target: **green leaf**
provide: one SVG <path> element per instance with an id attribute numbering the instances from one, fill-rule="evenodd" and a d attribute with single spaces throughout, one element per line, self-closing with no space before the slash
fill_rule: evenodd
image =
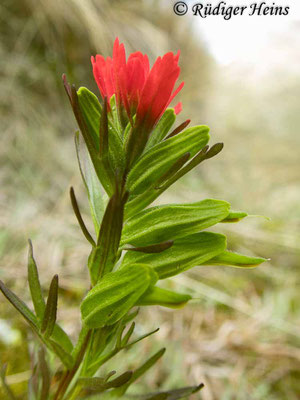
<path id="1" fill-rule="evenodd" d="M 224 201 L 218 200 L 208 199 L 196 203 L 180 204 L 158 206 L 147 209 L 141 212 L 127 221 L 123 229 L 121 241 L 121 246 L 127 243 L 137 246 L 145 246 L 163 242 L 167 240 L 172 240 L 194 233 L 212 226 L 226 218 L 229 212 L 230 204 Z"/>
<path id="2" fill-rule="evenodd" d="M 67 369 L 71 369 L 72 368 L 74 364 L 74 360 L 73 358 L 60 344 L 53 340 L 53 337 L 52 337 L 48 339 L 44 339 L 45 344 L 49 347 L 50 347 L 53 352 L 58 356 L 64 365 Z"/>
<path id="3" fill-rule="evenodd" d="M 132 322 L 127 332 L 126 333 L 121 339 L 120 347 L 123 347 L 127 345 L 134 331 L 135 327 L 135 322 Z"/>
<path id="4" fill-rule="evenodd" d="M 225 219 L 220 222 L 225 223 L 233 223 L 238 222 L 242 219 L 248 216 L 249 215 L 245 212 L 237 211 L 230 210 L 228 215 Z"/>
<path id="5" fill-rule="evenodd" d="M 149 286 L 155 284 L 157 277 L 153 269 L 146 265 L 138 264 L 134 265 L 129 265 L 121 270 L 106 274 L 89 292 L 81 304 L 82 321 L 90 328 L 99 328 L 108 325 L 112 325 L 122 318 L 134 305 L 140 296 L 147 290 Z"/>
<path id="6" fill-rule="evenodd" d="M 55 324 L 54 329 L 51 336 L 51 340 L 58 345 L 59 345 L 64 349 L 66 353 L 71 353 L 73 349 L 73 345 L 69 337 L 65 331 L 57 324 Z"/>
<path id="7" fill-rule="evenodd" d="M 78 381 L 85 388 L 87 388 L 92 391 L 99 392 L 97 393 L 102 392 L 108 389 L 121 387 L 122 386 L 128 382 L 132 377 L 133 373 L 132 371 L 127 371 L 118 377 L 112 380 L 108 381 L 107 382 L 105 378 L 97 377 L 80 377 Z"/>
<path id="8" fill-rule="evenodd" d="M 116 261 L 122 229 L 124 204 L 127 201 L 128 193 L 123 196 L 118 189 L 110 199 L 105 211 L 102 221 L 96 247 L 94 247 L 89 258 L 88 265 L 90 272 L 92 283 L 96 284 L 101 277 L 112 270 Z"/>
<path id="9" fill-rule="evenodd" d="M 168 277 L 176 275 L 191 268 L 202 264 L 226 250 L 226 237 L 220 234 L 208 232 L 200 232 L 175 240 L 173 246 L 169 249 L 157 254 L 147 254 L 132 252 L 127 252 L 124 258 L 121 266 L 124 267 L 134 263 L 138 263 L 147 264 L 153 267 L 160 279 L 164 279 Z"/>
<path id="10" fill-rule="evenodd" d="M 44 313 L 46 307 L 40 284 L 37 266 L 35 260 L 33 256 L 33 249 L 31 241 L 29 239 L 28 267 L 28 279 L 31 296 L 36 314 L 39 320 L 41 321 L 43 317 Z"/>
<path id="11" fill-rule="evenodd" d="M 163 140 L 173 125 L 176 119 L 176 116 L 173 108 L 168 108 L 164 113 L 152 133 L 149 139 L 145 148 L 145 152 L 146 151 Z"/>
<path id="12" fill-rule="evenodd" d="M 209 128 L 206 126 L 196 126 L 187 129 L 177 135 L 157 144 L 151 148 L 140 157 L 134 165 L 128 175 L 127 188 L 132 195 L 136 195 L 143 192 L 155 183 L 162 175 L 166 173 L 171 166 L 181 157 L 186 153 L 190 152 L 192 157 L 197 152 L 206 145 L 209 139 Z"/>
<path id="13" fill-rule="evenodd" d="M 205 385 L 201 384 L 197 386 L 186 387 L 178 389 L 161 392 L 154 393 L 142 396 L 139 396 L 138 399 L 143 400 L 164 400 L 162 399 L 171 400 L 177 400 L 185 398 L 201 390 L 204 386 Z"/>
<path id="14" fill-rule="evenodd" d="M 210 265 L 225 265 L 242 268 L 253 268 L 268 260 L 264 258 L 247 256 L 240 254 L 228 251 L 226 251 L 222 253 L 211 259 L 206 262 L 205 263 L 205 264 Z"/>
<path id="15" fill-rule="evenodd" d="M 161 178 L 156 181 L 154 185 L 150 186 L 142 193 L 138 195 L 131 197 L 126 205 L 125 212 L 125 219 L 129 218 L 148 206 L 168 188 L 187 173 L 197 166 L 202 162 L 212 157 L 217 154 L 221 151 L 223 147 L 223 143 L 217 143 L 209 149 L 208 145 L 204 146 L 195 156 L 180 169 L 169 177 L 162 185 L 157 185 L 157 182 L 160 182 Z"/>
<path id="16" fill-rule="evenodd" d="M 182 156 L 168 169 L 166 173 L 161 176 L 156 182 L 156 184 L 155 189 L 158 190 L 164 186 L 168 180 L 172 178 L 184 165 L 188 161 L 190 157 L 190 153 L 188 152 Z"/>
<path id="17" fill-rule="evenodd" d="M 85 144 L 78 131 L 75 136 L 75 141 L 77 157 L 82 178 L 86 188 L 88 195 L 89 202 L 93 221 L 95 228 L 96 234 L 98 235 L 101 223 L 105 208 L 103 197 L 103 191 L 98 177 Z"/>
<path id="18" fill-rule="evenodd" d="M 38 321 L 36 317 L 21 299 L 16 295 L 9 289 L 6 287 L 2 281 L 0 281 L 0 289 L 4 295 L 8 300 L 19 312 L 29 324 L 32 328 L 34 331 L 38 332 L 39 330 Z"/>
<path id="19" fill-rule="evenodd" d="M 57 310 L 58 290 L 58 275 L 55 275 L 52 280 L 50 285 L 48 297 L 44 315 L 41 326 L 41 333 L 45 336 L 43 337 L 48 338 L 51 336 L 55 326 Z"/>
<path id="20" fill-rule="evenodd" d="M 94 145 L 97 150 L 99 150 L 99 124 L 102 108 L 96 95 L 84 87 L 80 87 L 77 91 L 78 100 L 80 108 L 85 120 L 90 134 L 93 140 Z"/>
<path id="21" fill-rule="evenodd" d="M 149 332 L 141 336 L 129 343 L 125 346 L 124 347 L 124 348 L 128 348 L 139 342 L 152 335 L 158 332 L 160 328 L 156 328 L 156 329 Z"/>
<path id="22" fill-rule="evenodd" d="M 96 96 L 85 87 L 80 87 L 77 92 L 79 104 L 82 112 L 89 131 L 94 140 L 95 148 L 99 153 L 99 135 L 101 110 L 101 106 Z M 125 160 L 122 140 L 115 125 L 115 121 L 110 118 L 108 127 L 109 133 L 108 144 L 109 142 L 109 160 L 112 170 L 118 170 L 123 171 L 125 164 Z"/>
<path id="23" fill-rule="evenodd" d="M 167 139 L 174 136 L 178 134 L 182 131 L 190 124 L 191 120 L 189 119 L 187 119 L 178 126 L 172 131 L 170 132 L 166 138 Z"/>
<path id="24" fill-rule="evenodd" d="M 119 396 L 124 395 L 129 386 L 133 383 L 148 371 L 152 366 L 156 364 L 159 359 L 164 355 L 166 349 L 164 348 L 160 350 L 147 360 L 147 361 L 134 371 L 132 376 L 128 383 L 124 385 L 120 388 L 113 391 L 113 393 L 117 394 Z"/>
<path id="25" fill-rule="evenodd" d="M 117 104 L 116 99 L 116 95 L 114 94 L 110 99 L 110 105 L 109 122 L 112 128 L 113 127 L 119 135 L 121 138 L 123 134 L 123 130 L 121 126 L 119 117 L 118 112 Z"/>
<path id="26" fill-rule="evenodd" d="M 72 366 L 73 360 L 70 354 L 58 343 L 51 339 L 47 339 L 40 334 L 39 323 L 38 319 L 36 317 L 30 310 L 23 301 L 5 286 L 1 280 L 0 283 L 0 289 L 4 295 L 10 302 L 20 313 L 25 319 L 43 343 L 44 343 L 60 358 L 64 365 L 68 368 Z M 58 332 L 61 332 L 61 328 L 58 327 L 53 330 L 58 329 Z M 59 342 L 63 336 L 61 335 L 60 339 L 55 339 Z"/>
<path id="27" fill-rule="evenodd" d="M 70 190 L 70 200 L 71 198 L 72 207 L 78 222 L 82 231 L 82 232 L 91 245 L 94 246 L 96 245 L 94 240 L 88 230 L 85 224 L 81 215 L 77 201 L 73 187 L 71 187 Z"/>
<path id="28" fill-rule="evenodd" d="M 151 287 L 142 295 L 137 304 L 141 306 L 158 305 L 171 308 L 180 308 L 185 306 L 188 301 L 192 299 L 190 295 L 178 293 L 155 286 Z"/>
<path id="29" fill-rule="evenodd" d="M 110 165 L 107 157 L 101 159 L 99 149 L 99 139 L 97 139 L 96 135 L 98 136 L 99 131 L 93 133 L 90 126 L 91 121 L 87 119 L 80 105 L 80 101 L 75 86 L 70 87 L 65 82 L 65 86 L 68 94 L 70 91 L 70 100 L 76 120 L 80 129 L 92 161 L 96 172 L 99 179 L 102 185 L 110 196 L 113 192 L 114 182 L 114 175 Z M 100 113 L 99 116 L 100 119 Z"/>
<path id="30" fill-rule="evenodd" d="M 33 253 L 32 244 L 30 240 L 29 241 L 28 268 L 28 277 L 29 285 L 34 306 L 39 322 L 43 319 L 44 314 L 46 306 L 43 296 L 40 284 L 38 272 L 35 260 L 34 261 Z M 61 346 L 65 351 L 69 353 L 72 351 L 73 347 L 72 343 L 70 339 L 63 329 L 56 323 L 52 335 L 52 340 Z"/>
<path id="31" fill-rule="evenodd" d="M 108 122 L 108 110 L 107 97 L 104 98 L 104 99 L 102 111 L 100 120 L 99 133 L 99 154 L 101 159 L 108 158 L 109 146 Z"/>

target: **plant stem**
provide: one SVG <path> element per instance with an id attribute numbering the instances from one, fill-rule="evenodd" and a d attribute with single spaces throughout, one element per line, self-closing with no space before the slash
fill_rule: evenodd
<path id="1" fill-rule="evenodd" d="M 83 327 L 80 335 L 83 335 L 84 339 L 77 352 L 76 358 L 72 369 L 66 371 L 61 380 L 59 386 L 55 395 L 54 400 L 62 400 L 64 397 L 67 391 L 87 352 L 92 335 L 92 330 L 88 330 L 85 335 L 84 329 L 87 329 Z M 119 221 L 120 225 L 123 226 L 123 216 L 124 208 L 126 200 L 123 200 L 125 183 L 126 179 L 125 174 L 120 184 L 119 191 L 120 191 L 119 196 L 121 197 L 121 201 L 119 205 L 120 211 L 119 209 L 119 214 L 121 217 L 121 221 Z M 121 233 L 118 233 L 116 238 L 117 244 L 116 242 L 116 247 L 118 250 Z M 115 353 L 109 355 L 108 359 L 112 357 Z M 117 257 L 117 251 L 116 254 Z"/>
<path id="2" fill-rule="evenodd" d="M 67 370 L 65 374 L 64 374 L 62 378 L 59 386 L 54 398 L 54 400 L 58 400 L 62 399 L 66 392 L 82 361 L 84 357 L 91 335 L 92 330 L 89 330 L 84 341 L 83 342 L 79 352 L 78 353 L 73 367 L 71 370 Z"/>

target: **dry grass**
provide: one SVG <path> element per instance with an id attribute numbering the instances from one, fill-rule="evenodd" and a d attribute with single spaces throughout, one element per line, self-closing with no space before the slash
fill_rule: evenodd
<path id="1" fill-rule="evenodd" d="M 154 342 L 149 339 L 135 351 L 127 352 L 125 358 L 117 360 L 120 367 L 139 363 L 141 357 L 168 343 L 168 351 L 163 362 L 135 389 L 142 391 L 162 387 L 175 387 L 204 381 L 206 387 L 200 397 L 205 400 L 297 400 L 299 391 L 299 299 L 297 267 L 300 259 L 299 238 L 299 176 L 296 128 L 299 124 L 299 115 L 296 107 L 299 75 L 276 70 L 254 83 L 245 72 L 220 69 L 214 65 L 201 44 L 191 39 L 190 30 L 184 20 L 167 13 L 154 14 L 153 2 L 132 1 L 26 0 L 16 3 L 5 0 L 1 3 L 0 84 L 0 101 L 2 126 L 0 155 L 1 163 L 0 225 L 1 278 L 27 301 L 29 292 L 24 290 L 26 278 L 26 239 L 32 237 L 43 285 L 46 289 L 53 274 L 59 273 L 61 286 L 59 319 L 65 321 L 65 327 L 75 338 L 79 322 L 77 307 L 86 287 L 87 277 L 85 263 L 89 248 L 82 237 L 71 210 L 68 197 L 68 187 L 74 184 L 87 221 L 87 207 L 76 164 L 72 135 L 75 125 L 60 83 L 61 72 L 67 72 L 71 80 L 94 89 L 88 57 L 97 51 L 109 54 L 113 39 L 117 34 L 131 50 L 140 48 L 154 57 L 165 50 L 181 48 L 183 72 L 187 84 L 182 97 L 185 106 L 182 118 L 192 115 L 194 123 L 207 123 L 212 127 L 213 141 L 225 141 L 224 153 L 178 184 L 162 201 L 191 201 L 206 197 L 224 198 L 232 202 L 234 208 L 242 208 L 253 214 L 262 214 L 273 218 L 270 222 L 260 218 L 250 218 L 240 224 L 219 227 L 228 234 L 232 249 L 273 258 L 270 262 L 255 270 L 246 271 L 221 268 L 197 268 L 167 284 L 193 294 L 196 299 L 184 310 L 172 311 L 159 308 L 142 311 L 137 329 L 142 332 L 161 326 Z M 1 298 L 0 309 L 0 340 L 1 362 L 9 362 L 9 380 L 15 392 L 25 399 L 24 391 L 28 374 L 30 349 L 25 345 L 28 335 L 23 323 Z M 285 80 L 277 79 L 284 72 Z"/>

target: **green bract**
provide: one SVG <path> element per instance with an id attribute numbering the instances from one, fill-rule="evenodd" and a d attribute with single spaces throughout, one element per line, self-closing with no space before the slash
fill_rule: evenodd
<path id="1" fill-rule="evenodd" d="M 135 304 L 141 295 L 147 290 L 150 285 L 154 285 L 157 280 L 157 276 L 153 269 L 147 265 L 141 264 L 131 264 L 118 271 L 106 274 L 93 289 L 91 289 L 81 304 L 81 313 L 84 324 L 91 328 L 99 328 L 108 325 L 112 325 L 123 317 Z"/>
<path id="2" fill-rule="evenodd" d="M 80 87 L 78 91 L 78 98 L 80 107 L 96 150 L 99 151 L 99 139 L 100 119 L 102 111 L 101 106 L 97 98 L 94 94 L 84 87 Z M 108 119 L 109 138 L 109 159 L 113 170 L 120 169 L 118 170 L 123 170 L 125 161 L 122 140 L 117 127 L 112 117 Z M 115 108 L 114 102 L 111 101 L 112 106 Z"/>
<path id="3" fill-rule="evenodd" d="M 154 286 L 151 287 L 142 295 L 137 304 L 142 306 L 157 305 L 163 306 L 171 308 L 180 308 L 184 306 L 188 301 L 192 299 L 191 295 L 177 293 L 172 291 Z"/>
<path id="4" fill-rule="evenodd" d="M 229 213 L 230 204 L 224 201 L 209 199 L 195 203 L 159 206 L 147 209 L 141 212 L 128 220 L 124 226 L 121 241 L 121 245 L 128 243 L 138 246 L 144 246 L 159 243 L 171 239 L 173 240 L 189 234 L 195 233 L 214 225 L 227 217 Z"/>
<path id="5" fill-rule="evenodd" d="M 175 114 L 174 109 L 170 108 L 165 111 L 165 112 L 155 128 L 154 129 L 150 137 L 146 146 L 146 151 L 151 147 L 152 147 L 163 140 L 173 125 L 176 119 L 176 115 Z"/>
<path id="6" fill-rule="evenodd" d="M 96 173 L 88 152 L 81 136 L 78 131 L 75 135 L 75 142 L 78 162 L 82 178 L 87 191 L 90 206 L 91 214 L 95 228 L 96 234 L 98 234 L 105 208 L 105 203 L 103 199 L 103 188 L 99 184 L 99 180 Z"/>
<path id="7" fill-rule="evenodd" d="M 228 251 L 224 252 L 209 260 L 210 261 L 206 264 L 213 265 L 225 265 L 243 268 L 253 268 L 266 261 L 268 261 L 264 258 L 247 256 L 240 254 Z"/>
<path id="8" fill-rule="evenodd" d="M 152 147 L 141 156 L 134 165 L 128 175 L 127 182 L 127 188 L 131 195 L 136 195 L 141 193 L 156 183 L 163 174 L 181 157 L 188 151 L 192 157 L 207 144 L 209 140 L 209 128 L 206 126 L 196 126 L 187 129 L 177 135 L 159 143 Z"/>
<path id="9" fill-rule="evenodd" d="M 137 252 L 127 252 L 123 260 L 121 267 L 125 267 L 134 263 L 140 263 L 150 265 L 161 279 L 176 275 L 193 267 L 202 264 L 226 250 L 226 238 L 224 235 L 208 232 L 201 232 L 190 235 L 175 240 L 173 246 L 161 253 L 153 254 L 145 254 Z"/>

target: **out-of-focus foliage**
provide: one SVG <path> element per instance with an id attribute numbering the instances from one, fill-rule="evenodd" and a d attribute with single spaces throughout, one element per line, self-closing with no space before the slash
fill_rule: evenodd
<path id="1" fill-rule="evenodd" d="M 238 242 L 232 233 L 230 243 L 235 251 L 247 253 L 251 246 L 261 256 L 272 255 L 271 263 L 256 270 L 242 271 L 207 267 L 192 271 L 177 279 L 170 289 L 182 288 L 199 298 L 182 311 L 161 310 L 146 312 L 140 318 L 140 332 L 161 326 L 157 341 L 141 345 L 139 355 L 156 351 L 160 346 L 160 340 L 169 342 L 165 359 L 155 373 L 140 383 L 137 389 L 176 387 L 204 381 L 206 388 L 200 393 L 204 400 L 242 400 L 247 399 L 296 400 L 299 389 L 299 312 L 296 307 L 299 302 L 297 267 L 300 261 L 299 240 L 299 136 L 297 130 L 299 126 L 299 72 L 287 63 L 260 74 L 234 67 L 217 67 L 208 54 L 198 34 L 192 31 L 189 19 L 175 16 L 165 2 L 162 9 L 159 1 L 101 0 L 19 0 L 2 0 L 0 7 L 0 55 L 1 167 L 0 222 L 3 227 L 0 234 L 1 278 L 18 293 L 23 294 L 26 275 L 26 244 L 29 236 L 34 240 L 42 286 L 58 271 L 61 277 L 59 299 L 65 303 L 66 315 L 57 315 L 66 322 L 64 328 L 75 337 L 79 316 L 75 311 L 86 286 L 83 261 L 87 255 L 88 248 L 82 238 L 69 204 L 68 187 L 76 185 L 79 202 L 83 199 L 72 136 L 75 126 L 61 83 L 61 73 L 66 72 L 70 81 L 87 86 L 97 94 L 91 71 L 90 55 L 100 52 L 108 56 L 115 36 L 119 36 L 129 50 L 143 50 L 154 58 L 165 51 L 181 49 L 181 67 L 186 85 L 181 95 L 184 107 L 181 118 L 192 118 L 194 124 L 210 124 L 213 141 L 225 141 L 225 149 L 215 162 L 205 165 L 187 177 L 184 183 L 178 183 L 168 196 L 189 202 L 209 197 L 226 198 L 236 207 L 241 207 L 250 213 L 267 215 L 273 220 L 255 219 L 240 223 L 238 227 L 230 226 L 230 230 L 238 229 L 244 239 Z M 22 397 L 29 377 L 28 368 L 31 349 L 24 346 L 28 332 L 5 302 L 0 302 L 0 346 L 1 362 L 9 362 L 7 379 L 14 391 Z M 296 48 L 299 27 L 294 27 L 290 38 L 283 45 Z M 125 364 L 136 365 L 136 355 L 129 353 Z M 292 49 L 287 58 L 291 63 L 297 63 Z M 212 187 L 209 183 L 211 175 L 217 183 Z M 88 210 L 88 204 L 81 203 L 83 209 Z M 121 357 L 117 368 L 123 368 Z"/>

